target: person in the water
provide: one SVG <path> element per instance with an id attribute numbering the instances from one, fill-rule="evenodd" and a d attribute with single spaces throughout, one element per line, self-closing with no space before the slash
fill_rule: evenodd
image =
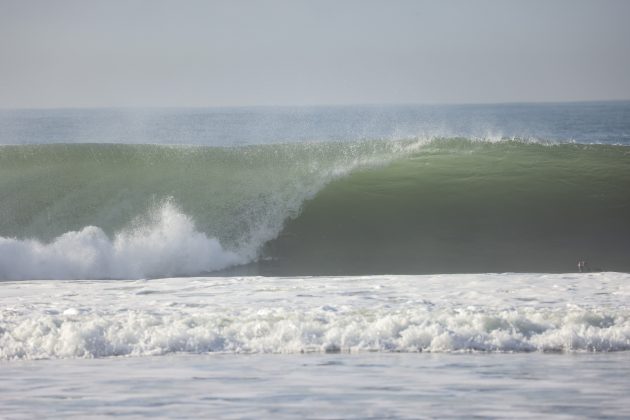
<path id="1" fill-rule="evenodd" d="M 587 262 L 583 260 L 578 260 L 577 266 L 580 273 L 586 272 L 590 272 L 591 271 L 589 267 Z"/>

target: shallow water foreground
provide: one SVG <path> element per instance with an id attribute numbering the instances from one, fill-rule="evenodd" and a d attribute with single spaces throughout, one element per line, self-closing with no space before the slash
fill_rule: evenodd
<path id="1" fill-rule="evenodd" d="M 21 281 L 0 283 L 0 419 L 124 416 L 129 418 L 314 418 L 523 417 L 564 418 L 587 417 L 630 418 L 630 274 L 618 273 L 518 274 L 514 273 L 416 276 L 312 277 L 275 278 L 266 277 L 222 277 L 95 281 Z"/>
<path id="2" fill-rule="evenodd" d="M 630 417 L 630 354 L 626 352 L 613 353 L 559 354 L 524 353 L 518 354 L 418 354 L 402 353 L 258 355 L 177 355 L 137 358 L 48 360 L 44 361 L 24 361 L 2 365 L 0 381 L 0 406 L 4 419 L 118 416 L 122 417 L 225 418 L 352 418 L 486 417 L 563 418 L 595 417 L 626 418 Z"/>

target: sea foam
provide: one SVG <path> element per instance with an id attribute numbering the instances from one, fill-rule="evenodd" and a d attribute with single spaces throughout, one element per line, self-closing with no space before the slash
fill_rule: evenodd
<path id="1" fill-rule="evenodd" d="M 179 352 L 196 354 L 210 352 L 236 353 L 369 352 L 569 352 L 578 351 L 601 352 L 630 350 L 629 274 L 599 273 L 595 274 L 553 275 L 530 274 L 289 278 L 233 277 L 211 278 L 180 278 L 140 281 L 115 281 L 17 282 L 4 284 L 0 302 L 0 359 L 81 358 L 160 355 Z"/>
<path id="2" fill-rule="evenodd" d="M 35 240 L 22 240 L 0 237 L 0 279 L 69 279 L 92 278 L 139 278 L 157 276 L 190 275 L 217 270 L 245 262 L 245 258 L 232 251 L 225 250 L 218 240 L 196 230 L 193 220 L 184 214 L 169 200 L 150 212 L 149 221 L 139 222 L 117 233 L 111 238 L 99 227 L 87 226 L 80 230 L 67 232 L 48 244 Z"/>

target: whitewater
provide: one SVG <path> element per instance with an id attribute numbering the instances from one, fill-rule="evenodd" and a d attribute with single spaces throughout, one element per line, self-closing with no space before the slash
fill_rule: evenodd
<path id="1" fill-rule="evenodd" d="M 120 417 L 253 418 L 268 417 L 349 418 L 384 417 L 405 418 L 454 416 L 575 418 L 596 417 L 626 418 L 630 413 L 627 390 L 630 367 L 630 275 L 623 273 L 586 273 L 582 274 L 511 274 L 332 277 L 216 277 L 137 280 L 51 281 L 16 281 L 2 284 L 0 323 L 0 404 L 4 418 L 53 417 Z"/>
<path id="2" fill-rule="evenodd" d="M 0 417 L 226 417 L 393 418 L 442 417 L 629 417 L 628 389 L 630 370 L 630 102 L 594 102 L 566 104 L 200 109 L 0 110 Z M 587 261 L 584 273 L 577 272 L 580 260 Z"/>
<path id="3" fill-rule="evenodd" d="M 478 352 L 604 352 L 630 350 L 630 275 L 621 273 L 578 274 L 507 274 L 339 277 L 242 277 L 180 278 L 128 281 L 11 282 L 3 284 L 0 350 L 0 359 L 95 358 L 117 356 L 148 356 L 175 353 L 248 353 Z"/>

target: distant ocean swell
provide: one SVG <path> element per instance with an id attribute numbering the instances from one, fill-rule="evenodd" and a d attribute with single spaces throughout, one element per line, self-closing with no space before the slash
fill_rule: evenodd
<path id="1" fill-rule="evenodd" d="M 250 146 L 229 148 L 213 147 L 101 144 L 0 146 L 0 279 L 72 278 L 134 278 L 196 275 L 241 266 L 257 274 L 290 275 L 519 271 L 572 272 L 576 258 L 587 259 L 591 269 L 630 271 L 630 149 L 626 146 L 575 144 L 546 144 L 522 140 L 484 141 L 465 139 L 411 139 L 399 141 L 374 141 Z"/>

